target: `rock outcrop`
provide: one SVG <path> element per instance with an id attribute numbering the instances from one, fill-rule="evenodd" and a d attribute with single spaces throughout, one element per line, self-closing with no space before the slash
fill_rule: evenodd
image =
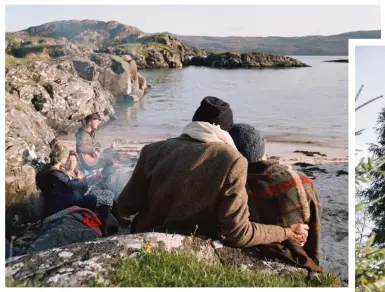
<path id="1" fill-rule="evenodd" d="M 40 197 L 35 185 L 35 169 L 26 162 L 34 158 L 41 161 L 49 155 L 49 147 L 46 141 L 51 141 L 54 137 L 54 132 L 46 123 L 46 119 L 34 109 L 31 103 L 12 94 L 6 93 L 5 114 L 6 121 L 5 126 L 5 173 L 6 225 L 7 223 L 6 231 L 7 235 L 15 235 L 18 231 L 15 229 L 21 228 L 29 222 L 34 222 L 40 219 L 43 213 Z M 27 157 L 31 155 L 36 157 Z"/>
<path id="2" fill-rule="evenodd" d="M 53 38 L 64 38 L 72 42 L 79 43 L 89 43 L 98 45 L 107 42 L 125 42 L 144 33 L 137 28 L 132 26 L 129 26 L 113 21 L 108 22 L 92 20 L 84 20 L 80 21 L 76 20 L 69 20 L 67 21 L 56 21 L 39 25 L 41 26 L 30 27 L 24 30 L 17 32 L 16 35 L 23 36 L 33 36 Z"/>
<path id="3" fill-rule="evenodd" d="M 11 67 L 6 70 L 6 138 L 5 164 L 6 176 L 6 206 L 7 236 L 15 235 L 30 223 L 40 219 L 43 214 L 40 196 L 35 185 L 35 168 L 31 165 L 31 161 L 42 161 L 48 157 L 49 151 L 48 143 L 57 135 L 71 133 L 80 126 L 79 120 L 94 112 L 99 112 L 106 122 L 114 112 L 114 104 L 117 99 L 129 96 L 135 101 L 139 100 L 147 91 L 147 86 L 145 78 L 137 72 L 137 66 L 130 56 L 117 56 L 105 54 L 88 53 L 83 55 L 67 56 L 51 60 L 32 62 Z"/>
<path id="4" fill-rule="evenodd" d="M 111 53 L 119 55 L 124 54 L 128 54 L 132 56 L 136 62 L 139 68 L 182 68 L 189 56 L 203 56 L 207 54 L 206 50 L 196 48 L 188 45 L 166 34 L 155 34 L 153 35 L 140 37 L 135 40 L 135 43 L 125 44 L 110 47 L 106 50 Z"/>
<path id="5" fill-rule="evenodd" d="M 263 53 L 242 53 L 227 52 L 223 53 L 211 53 L 206 57 L 195 57 L 191 58 L 186 65 L 201 66 L 224 68 L 276 68 L 299 67 L 309 67 L 308 65 L 300 61 L 290 57 Z"/>
<path id="6" fill-rule="evenodd" d="M 329 60 L 323 62 L 339 63 L 347 63 L 350 61 L 347 59 L 339 59 L 335 60 Z"/>
<path id="7" fill-rule="evenodd" d="M 232 265 L 241 269 L 256 270 L 269 274 L 281 275 L 296 272 L 304 273 L 304 270 L 278 262 L 264 260 L 256 257 L 253 250 L 247 251 L 223 246 L 221 242 L 201 239 L 197 237 L 159 233 L 142 233 L 116 236 L 85 243 L 79 243 L 14 258 L 6 264 L 6 276 L 16 280 L 27 281 L 37 281 L 41 284 L 56 287 L 70 287 L 89 286 L 91 281 L 108 283 L 109 274 L 122 259 L 134 258 L 149 245 L 152 251 L 159 250 L 175 251 L 181 253 L 191 253 L 199 259 L 212 264 Z"/>
<path id="8" fill-rule="evenodd" d="M 85 57 L 79 56 L 71 56 L 60 58 L 54 60 L 29 63 L 9 68 L 6 73 L 6 90 L 33 105 L 36 111 L 46 117 L 46 121 L 50 128 L 54 129 L 56 134 L 72 132 L 79 125 L 78 120 L 93 112 L 100 112 L 106 119 L 114 112 L 113 107 L 116 99 L 129 95 L 136 101 L 143 96 L 147 89 L 146 81 L 137 71 L 136 65 L 129 56 L 122 57 L 103 54 L 90 54 Z"/>

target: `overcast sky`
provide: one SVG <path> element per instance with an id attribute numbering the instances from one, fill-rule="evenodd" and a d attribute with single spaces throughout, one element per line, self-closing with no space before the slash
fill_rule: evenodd
<path id="1" fill-rule="evenodd" d="M 385 46 L 358 46 L 356 49 L 356 61 L 355 65 L 356 77 L 355 87 L 357 92 L 362 84 L 365 85 L 358 101 L 358 105 L 380 95 L 385 95 Z M 363 128 L 367 129 L 364 133 L 356 138 L 356 148 L 365 149 L 367 148 L 367 143 L 374 143 L 377 139 L 377 135 L 373 128 L 376 124 L 381 108 L 385 107 L 385 97 L 357 111 L 356 116 L 356 130 Z"/>
<path id="2" fill-rule="evenodd" d="M 313 5 L 292 5 L 288 6 L 280 5 L 231 6 L 227 5 L 215 6 L 193 6 L 189 5 L 173 6 L 130 6 L 70 5 L 66 6 L 60 5 L 30 5 L 7 5 L 5 10 L 6 18 L 6 31 L 11 32 L 53 21 L 75 19 L 79 20 L 88 19 L 107 21 L 114 20 L 129 25 L 135 26 L 148 33 L 159 32 L 171 32 L 176 34 L 193 35 L 228 36 L 287 36 L 328 35 L 359 30 L 379 30 L 381 25 L 380 5 L 332 5 L 319 6 Z"/>

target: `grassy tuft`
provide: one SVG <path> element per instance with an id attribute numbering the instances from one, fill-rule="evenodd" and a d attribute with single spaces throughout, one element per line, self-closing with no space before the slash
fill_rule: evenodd
<path id="1" fill-rule="evenodd" d="M 331 274 L 326 274 L 307 282 L 304 274 L 294 274 L 286 276 L 274 276 L 255 271 L 243 271 L 234 267 L 218 265 L 211 265 L 207 263 L 199 261 L 195 258 L 189 255 L 183 255 L 172 252 L 161 252 L 157 251 L 152 253 L 141 253 L 138 258 L 122 261 L 114 271 L 109 275 L 109 284 L 98 284 L 95 282 L 90 285 L 100 287 L 205 287 L 341 287 L 341 282 L 337 277 Z"/>
<path id="2" fill-rule="evenodd" d="M 24 64 L 37 61 L 48 60 L 50 59 L 49 55 L 47 54 L 32 55 L 32 54 L 23 58 L 17 58 L 8 54 L 6 54 L 6 56 L 5 61 L 7 69 L 9 67 L 15 66 L 20 64 Z"/>
<path id="3" fill-rule="evenodd" d="M 151 249 L 146 249 L 146 252 L 142 251 L 137 258 L 123 260 L 107 278 L 108 282 L 102 282 L 97 279 L 89 282 L 87 286 L 94 287 L 342 287 L 340 280 L 334 275 L 329 273 L 312 278 L 308 283 L 303 273 L 294 273 L 290 275 L 283 276 L 267 275 L 261 272 L 255 271 L 243 271 L 237 268 L 229 266 L 223 266 L 219 264 L 213 265 L 200 261 L 191 255 L 160 251 L 151 252 Z M 17 281 L 7 278 L 6 283 L 6 287 L 43 287 L 44 283 L 33 282 Z"/>
<path id="4" fill-rule="evenodd" d="M 7 277 L 6 280 L 5 286 L 8 287 L 21 287 L 25 288 L 38 287 L 43 287 L 45 286 L 40 283 L 33 283 L 29 281 L 23 281 L 15 280 L 11 278 Z"/>

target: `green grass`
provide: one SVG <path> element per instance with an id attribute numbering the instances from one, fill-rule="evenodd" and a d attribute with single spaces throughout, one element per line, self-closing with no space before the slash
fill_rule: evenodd
<path id="1" fill-rule="evenodd" d="M 6 68 L 21 64 L 24 64 L 37 61 L 45 60 L 49 60 L 50 58 L 48 54 L 43 54 L 27 56 L 23 58 L 17 58 L 10 55 L 6 54 L 5 62 L 6 64 Z"/>
<path id="2" fill-rule="evenodd" d="M 23 111 L 23 108 L 21 106 L 17 105 L 13 105 L 14 108 L 18 111 Z"/>
<path id="3" fill-rule="evenodd" d="M 13 278 L 8 278 L 7 276 L 5 286 L 8 287 L 21 287 L 26 288 L 39 287 L 43 287 L 45 286 L 40 283 L 36 283 L 21 281 L 11 279 Z"/>
<path id="4" fill-rule="evenodd" d="M 160 252 L 148 253 L 142 252 L 138 258 L 126 260 L 120 263 L 117 268 L 110 274 L 109 279 L 110 283 L 106 284 L 102 284 L 92 283 L 91 286 L 100 287 L 204 287 L 342 287 L 341 282 L 337 277 L 331 274 L 326 274 L 307 282 L 304 274 L 297 273 L 292 275 L 284 276 L 273 276 L 254 271 L 243 271 L 234 267 L 218 265 L 211 265 L 204 262 L 201 262 L 189 255 L 181 255 L 174 252 Z"/>
<path id="5" fill-rule="evenodd" d="M 308 282 L 304 273 L 294 273 L 290 275 L 282 276 L 267 275 L 257 271 L 243 271 L 237 268 L 228 266 L 217 265 L 211 265 L 205 262 L 199 261 L 191 255 L 163 251 L 149 252 L 142 251 L 137 258 L 124 260 L 110 274 L 108 278 L 109 282 L 101 284 L 96 279 L 89 282 L 88 286 L 93 287 L 342 287 L 340 280 L 334 275 L 329 273 L 319 276 L 318 278 L 314 277 Z M 45 287 L 44 283 L 40 283 L 35 281 L 17 281 L 6 277 L 6 287 Z"/>

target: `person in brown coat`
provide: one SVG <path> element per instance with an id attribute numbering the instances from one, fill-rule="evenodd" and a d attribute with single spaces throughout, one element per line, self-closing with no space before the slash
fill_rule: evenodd
<path id="1" fill-rule="evenodd" d="M 278 225 L 286 227 L 296 223 L 304 223 L 309 225 L 308 237 L 306 242 L 298 243 L 289 240 L 279 244 L 277 243 L 259 247 L 266 254 L 293 262 L 307 269 L 312 272 L 320 272 L 319 261 L 320 208 L 320 203 L 317 191 L 311 179 L 304 174 L 300 172 L 295 171 L 291 166 L 282 164 L 278 160 L 266 159 L 265 148 L 265 142 L 260 132 L 250 125 L 246 124 L 235 124 L 231 130 L 230 134 L 237 148 L 240 152 L 249 162 L 247 184 L 249 196 L 248 202 L 250 213 L 250 220 L 258 223 Z"/>
<path id="2" fill-rule="evenodd" d="M 149 231 L 161 232 L 205 235 L 215 239 L 220 239 L 227 245 L 233 247 L 248 247 L 264 243 L 282 242 L 288 239 L 305 240 L 307 235 L 307 225 L 301 224 L 296 224 L 287 228 L 258 224 L 249 221 L 248 196 L 246 191 L 247 161 L 237 150 L 228 132 L 233 125 L 233 117 L 229 104 L 215 97 L 206 97 L 202 101 L 200 106 L 194 114 L 193 121 L 184 128 L 181 136 L 147 145 L 143 148 L 131 178 L 124 188 L 119 197 L 119 209 L 125 217 L 138 213 L 134 219 L 132 226 L 132 233 L 151 232 Z"/>

